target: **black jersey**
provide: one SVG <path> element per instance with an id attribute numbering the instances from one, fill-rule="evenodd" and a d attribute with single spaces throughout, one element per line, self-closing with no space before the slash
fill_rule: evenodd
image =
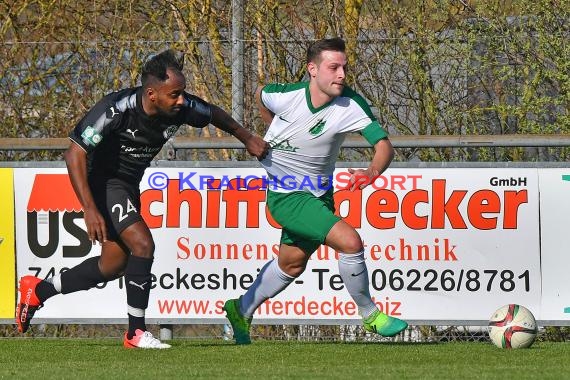
<path id="1" fill-rule="evenodd" d="M 70 139 L 82 147 L 88 154 L 87 168 L 90 182 L 114 178 L 119 178 L 129 183 L 138 185 L 146 169 L 150 164 L 152 160 L 160 151 L 168 139 L 172 137 L 181 125 L 186 124 L 193 127 L 202 128 L 210 123 L 212 114 L 210 105 L 203 100 L 188 93 L 184 93 L 185 102 L 183 106 L 176 116 L 170 117 L 148 117 L 142 107 L 142 87 L 126 89 L 106 95 L 85 115 L 70 134 Z"/>

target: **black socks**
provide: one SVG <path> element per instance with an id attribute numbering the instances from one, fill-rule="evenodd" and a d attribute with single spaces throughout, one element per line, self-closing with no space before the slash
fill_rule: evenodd
<path id="1" fill-rule="evenodd" d="M 67 294 L 82 290 L 87 290 L 95 286 L 100 283 L 105 282 L 106 280 L 101 273 L 98 264 L 99 256 L 95 256 L 87 259 L 81 263 L 61 274 L 61 294 Z"/>
<path id="2" fill-rule="evenodd" d="M 130 340 L 134 334 L 137 328 L 146 331 L 145 318 L 145 311 L 148 305 L 151 283 L 151 270 L 153 259 L 130 255 L 125 271 L 125 280 L 127 296 L 129 323 L 129 328 L 127 336 Z"/>

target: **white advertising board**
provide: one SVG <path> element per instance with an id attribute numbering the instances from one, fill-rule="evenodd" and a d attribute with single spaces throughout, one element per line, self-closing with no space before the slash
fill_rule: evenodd
<path id="1" fill-rule="evenodd" d="M 540 190 L 541 228 L 542 286 L 541 319 L 548 321 L 570 321 L 570 288 L 568 281 L 570 270 L 570 248 L 569 241 L 570 209 L 570 169 L 543 169 L 539 172 Z"/>
<path id="2" fill-rule="evenodd" d="M 409 321 L 486 321 L 495 309 L 506 303 L 522 303 L 541 319 L 541 288 L 539 228 L 539 181 L 537 169 L 462 168 L 458 169 L 399 168 L 389 170 L 363 191 L 342 190 L 349 175 L 344 168 L 335 170 L 335 199 L 340 215 L 357 229 L 364 242 L 372 294 L 382 311 Z M 280 228 L 266 211 L 262 169 L 252 168 L 149 168 L 141 183 L 141 212 L 151 228 L 156 244 L 153 272 L 154 278 L 147 319 L 221 322 L 224 318 L 222 301 L 242 295 L 265 263 L 278 255 Z M 65 169 L 15 169 L 15 194 L 18 276 L 34 274 L 44 278 L 100 253 L 100 246 L 91 246 L 87 238 L 79 204 L 73 194 Z M 313 255 L 304 274 L 276 298 L 263 304 L 254 318 L 259 321 L 292 322 L 309 319 L 321 324 L 336 320 L 358 322 L 357 309 L 339 279 L 335 251 L 322 246 Z M 37 314 L 36 318 L 77 320 L 126 318 L 126 292 L 120 279 L 96 289 L 51 298 Z M 249 189 L 239 188 L 238 183 L 246 184 Z"/>

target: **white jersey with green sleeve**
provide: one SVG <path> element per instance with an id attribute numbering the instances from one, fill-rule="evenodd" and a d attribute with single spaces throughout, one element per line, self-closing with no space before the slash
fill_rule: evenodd
<path id="1" fill-rule="evenodd" d="M 374 116 L 365 100 L 350 88 L 345 87 L 341 95 L 319 108 L 313 107 L 309 96 L 309 81 L 289 84 L 269 84 L 264 86 L 261 93 L 261 100 L 264 106 L 275 114 L 264 138 L 271 146 L 269 154 L 260 162 L 268 173 L 268 189 L 279 192 L 308 191 L 320 197 L 332 186 L 332 176 L 342 143 L 347 133 L 358 132 L 372 145 L 388 136 Z"/>

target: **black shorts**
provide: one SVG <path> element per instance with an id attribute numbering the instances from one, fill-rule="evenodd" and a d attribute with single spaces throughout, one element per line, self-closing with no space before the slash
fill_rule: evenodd
<path id="1" fill-rule="evenodd" d="M 140 213 L 140 191 L 138 186 L 115 178 L 102 181 L 90 181 L 90 188 L 96 204 L 99 211 L 105 219 L 107 230 L 108 240 L 116 241 L 119 237 L 122 231 L 131 225 L 143 219 Z"/>

